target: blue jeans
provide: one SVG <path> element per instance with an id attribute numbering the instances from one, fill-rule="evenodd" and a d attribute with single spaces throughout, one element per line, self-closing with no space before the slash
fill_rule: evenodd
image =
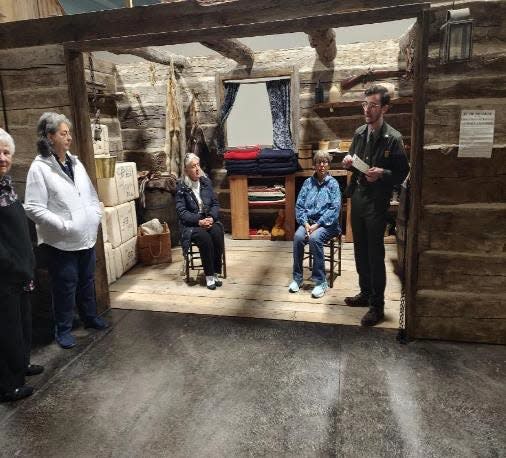
<path id="1" fill-rule="evenodd" d="M 320 227 L 310 235 L 308 239 L 306 237 L 306 231 L 303 226 L 299 226 L 294 236 L 293 247 L 293 278 L 297 283 L 301 283 L 303 279 L 303 266 L 304 246 L 309 242 L 309 248 L 313 256 L 312 280 L 318 285 L 322 283 L 326 280 L 324 260 L 324 251 L 323 244 L 331 238 L 339 234 L 339 229 L 337 226 L 325 227 Z"/>
<path id="2" fill-rule="evenodd" d="M 52 299 L 56 324 L 56 334 L 60 336 L 71 332 L 74 316 L 74 311 L 76 304 L 81 318 L 85 322 L 94 319 L 97 315 L 94 278 L 96 261 L 95 248 L 75 251 L 65 251 L 46 245 L 48 257 L 48 270 L 51 282 Z"/>

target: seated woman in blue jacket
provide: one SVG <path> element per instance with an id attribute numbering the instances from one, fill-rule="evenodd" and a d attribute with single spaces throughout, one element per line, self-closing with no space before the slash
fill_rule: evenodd
<path id="1" fill-rule="evenodd" d="M 181 241 L 183 252 L 187 254 L 191 242 L 195 242 L 199 249 L 206 279 L 206 287 L 213 290 L 222 285 L 222 281 L 217 277 L 222 268 L 222 260 L 224 236 L 223 228 L 219 220 L 219 205 L 213 190 L 212 182 L 205 174 L 200 167 L 200 161 L 197 155 L 190 153 L 185 156 L 183 177 L 178 181 L 176 189 L 176 209 L 179 219 L 181 230 Z"/>
<path id="2" fill-rule="evenodd" d="M 318 299 L 323 296 L 328 288 L 325 273 L 323 244 L 331 238 L 341 233 L 339 222 L 339 216 L 341 205 L 341 195 L 338 182 L 328 172 L 331 159 L 330 155 L 324 151 L 320 151 L 315 154 L 313 159 L 315 171 L 314 175 L 305 180 L 297 198 L 296 207 L 296 219 L 299 226 L 294 236 L 293 251 L 293 280 L 289 286 L 289 292 L 293 293 L 298 292 L 303 282 L 303 267 L 302 267 L 305 243 L 309 243 L 310 250 L 313 256 L 312 280 L 316 283 L 311 296 Z"/>

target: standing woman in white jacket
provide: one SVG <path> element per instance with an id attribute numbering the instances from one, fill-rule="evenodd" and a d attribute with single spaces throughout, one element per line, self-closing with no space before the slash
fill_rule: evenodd
<path id="1" fill-rule="evenodd" d="M 86 328 L 103 329 L 108 328 L 108 323 L 97 315 L 94 280 L 96 259 L 95 246 L 101 211 L 97 194 L 84 167 L 77 157 L 69 152 L 72 139 L 70 132 L 71 124 L 65 115 L 47 111 L 40 118 L 37 127 L 38 138 L 37 147 L 38 153 L 28 172 L 25 199 L 25 210 L 29 217 L 36 224 L 38 244 L 43 246 L 47 254 L 49 275 L 51 279 L 52 298 L 56 324 L 55 339 L 62 348 L 72 348 L 76 343 L 75 337 L 71 334 L 75 304 Z"/>

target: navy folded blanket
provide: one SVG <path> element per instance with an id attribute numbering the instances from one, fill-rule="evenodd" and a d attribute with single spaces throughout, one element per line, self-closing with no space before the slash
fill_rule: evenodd
<path id="1" fill-rule="evenodd" d="M 290 166 L 288 167 L 283 167 L 268 169 L 259 169 L 259 175 L 281 176 L 295 173 L 297 170 L 297 166 Z"/>
<path id="2" fill-rule="evenodd" d="M 282 159 L 286 160 L 291 158 L 295 156 L 294 150 L 290 149 L 276 149 L 266 148 L 261 150 L 258 156 L 258 160 L 261 161 L 264 159 Z"/>
<path id="3" fill-rule="evenodd" d="M 297 168 L 298 161 L 295 157 L 294 159 L 282 161 L 274 162 L 259 162 L 258 167 L 261 170 L 275 169 L 280 168 L 293 167 Z"/>

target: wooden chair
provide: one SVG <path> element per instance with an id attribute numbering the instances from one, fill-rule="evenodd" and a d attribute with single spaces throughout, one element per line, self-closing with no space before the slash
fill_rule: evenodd
<path id="1" fill-rule="evenodd" d="M 190 280 L 190 270 L 203 270 L 203 267 L 199 250 L 198 246 L 192 240 L 188 251 L 184 257 L 185 269 L 185 280 L 188 284 Z M 227 274 L 226 266 L 225 245 L 225 240 L 223 240 L 222 267 L 222 275 L 226 280 Z"/>
<path id="2" fill-rule="evenodd" d="M 334 277 L 336 276 L 341 276 L 342 268 L 342 233 L 328 240 L 323 244 L 324 254 L 324 261 L 329 263 L 329 285 L 332 289 L 334 282 Z M 309 248 L 309 244 L 306 244 L 307 252 L 305 251 L 303 260 L 308 259 L 309 269 L 312 269 L 313 265 L 313 256 Z M 344 205 L 341 205 L 339 217 L 339 224 L 342 229 L 343 217 L 343 209 Z M 336 266 L 337 268 L 337 275 L 336 274 Z"/>
<path id="3" fill-rule="evenodd" d="M 334 277 L 336 276 L 341 276 L 341 269 L 342 247 L 342 234 L 340 234 L 327 241 L 323 244 L 324 250 L 324 261 L 329 263 L 329 285 L 332 289 L 334 282 Z M 309 248 L 309 243 L 308 246 L 308 253 L 304 255 L 304 259 L 309 259 L 309 268 L 312 269 L 313 263 L 313 256 Z M 337 275 L 336 274 L 336 266 L 337 268 Z"/>

